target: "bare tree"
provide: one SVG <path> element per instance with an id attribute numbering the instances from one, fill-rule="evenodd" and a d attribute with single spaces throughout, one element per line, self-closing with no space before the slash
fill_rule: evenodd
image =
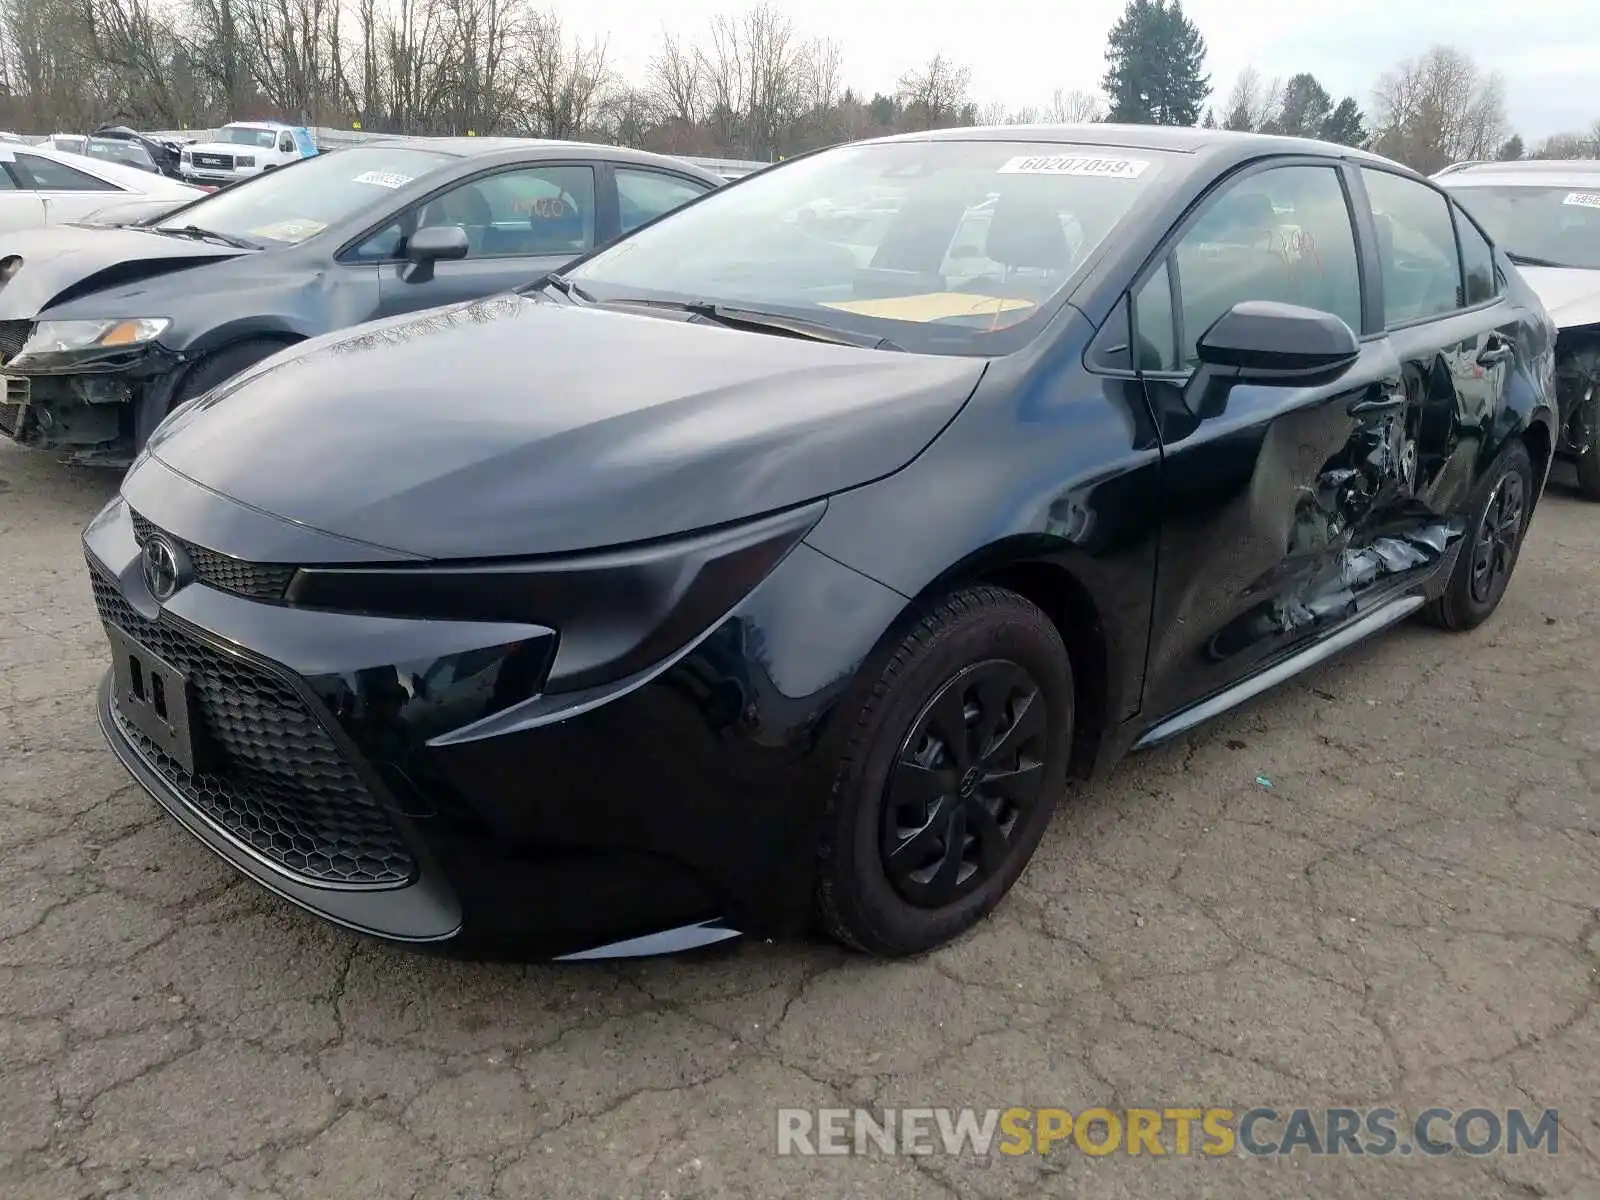
<path id="1" fill-rule="evenodd" d="M 1463 52 L 1451 46 L 1437 46 L 1421 56 L 1401 62 L 1380 77 L 1374 91 L 1375 148 L 1380 152 L 1430 174 L 1453 161 L 1493 158 L 1507 134 L 1503 81 L 1497 72 L 1484 72 Z"/>
<path id="2" fill-rule="evenodd" d="M 933 129 L 956 124 L 969 103 L 970 68 L 957 64 L 937 53 L 926 65 L 901 77 L 896 91 L 906 111 L 908 121 L 914 128 Z"/>
<path id="3" fill-rule="evenodd" d="M 524 68 L 529 90 L 529 123 L 538 136 L 561 139 L 579 139 L 610 98 L 608 91 L 616 83 L 608 59 L 608 43 L 599 37 L 586 42 L 576 36 L 568 43 L 560 20 L 552 11 L 538 18 Z"/>
<path id="4" fill-rule="evenodd" d="M 1223 107 L 1222 128 L 1241 132 L 1256 132 L 1269 129 L 1277 119 L 1281 108 L 1282 91 L 1279 80 L 1265 81 L 1253 66 L 1246 66 L 1239 74 Z"/>
<path id="5" fill-rule="evenodd" d="M 1096 93 L 1080 89 L 1070 89 L 1056 88 L 1044 113 L 1044 122 L 1051 124 L 1076 124 L 1098 122 L 1104 118 L 1106 107 L 1102 98 Z"/>
<path id="6" fill-rule="evenodd" d="M 705 63 L 701 55 L 692 47 L 685 46 L 679 37 L 664 32 L 660 49 L 648 65 L 646 87 L 661 119 L 687 126 L 699 122 L 704 116 L 706 94 Z"/>

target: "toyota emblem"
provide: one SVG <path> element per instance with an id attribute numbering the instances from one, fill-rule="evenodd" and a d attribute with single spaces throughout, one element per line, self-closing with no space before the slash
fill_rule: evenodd
<path id="1" fill-rule="evenodd" d="M 154 599 L 164 602 L 178 590 L 181 582 L 178 552 L 174 546 L 163 537 L 156 535 L 147 540 L 142 549 L 142 571 L 144 580 Z"/>

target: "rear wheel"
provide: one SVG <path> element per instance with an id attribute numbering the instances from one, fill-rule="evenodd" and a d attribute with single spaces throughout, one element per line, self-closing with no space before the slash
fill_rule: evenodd
<path id="1" fill-rule="evenodd" d="M 1600 419 L 1596 419 L 1592 407 L 1595 401 L 1592 395 L 1585 398 L 1583 407 L 1589 414 L 1587 435 L 1589 443 L 1578 456 L 1575 463 L 1577 480 L 1581 496 L 1592 501 L 1600 501 Z"/>
<path id="2" fill-rule="evenodd" d="M 1072 669 L 1059 632 L 1046 615 L 1024 598 L 1004 589 L 976 585 L 935 603 L 900 640 L 868 661 L 857 698 L 841 714 L 849 731 L 832 785 L 821 853 L 817 906 L 821 922 L 834 937 L 862 951 L 891 958 L 925 951 L 963 932 L 992 910 L 1019 877 L 1042 837 L 1066 774 L 1074 723 Z"/>
<path id="3" fill-rule="evenodd" d="M 1422 612 L 1427 621 L 1450 631 L 1476 628 L 1497 609 L 1514 571 L 1531 513 L 1534 490 L 1534 476 L 1530 456 L 1521 441 L 1509 444 L 1481 482 L 1456 565 L 1444 593 Z"/>

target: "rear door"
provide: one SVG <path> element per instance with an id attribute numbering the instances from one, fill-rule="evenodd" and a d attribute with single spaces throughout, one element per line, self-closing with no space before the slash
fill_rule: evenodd
<path id="1" fill-rule="evenodd" d="M 31 181 L 17 169 L 12 151 L 0 148 L 0 233 L 38 227 L 44 223 L 44 210 L 41 198 L 31 187 Z"/>
<path id="2" fill-rule="evenodd" d="M 449 185 L 400 214 L 345 255 L 348 261 L 378 263 L 380 276 L 379 311 L 373 316 L 387 316 L 468 300 L 518 287 L 575 259 L 596 243 L 596 165 L 586 162 L 540 163 L 489 171 Z M 404 257 L 407 238 L 420 227 L 455 224 L 466 232 L 470 252 L 465 259 L 438 263 L 430 270 L 419 270 Z"/>
<path id="3" fill-rule="evenodd" d="M 1413 508 L 1440 516 L 1465 509 L 1487 445 L 1493 445 L 1494 425 L 1516 356 L 1522 313 L 1508 298 L 1488 243 L 1475 224 L 1441 190 L 1413 177 L 1373 167 L 1362 167 L 1358 175 L 1371 207 L 1384 325 L 1402 367 L 1406 400 L 1403 451 L 1405 464 L 1413 467 L 1406 498 Z"/>
<path id="4" fill-rule="evenodd" d="M 1405 406 L 1401 370 L 1363 280 L 1375 272 L 1364 252 L 1358 185 L 1345 167 L 1326 159 L 1277 159 L 1249 168 L 1223 185 L 1180 226 L 1166 253 L 1133 291 L 1134 342 L 1146 392 L 1163 439 L 1162 523 L 1144 711 L 1158 719 L 1207 699 L 1377 605 L 1433 566 L 1438 555 L 1384 539 L 1384 513 L 1396 489 L 1401 460 L 1390 453 Z M 1221 314 L 1244 299 L 1280 301 L 1336 314 L 1361 336 L 1359 360 L 1334 382 L 1318 386 L 1234 384 L 1201 398 L 1193 394 L 1197 339 Z"/>
<path id="5" fill-rule="evenodd" d="M 127 194 L 125 189 L 86 170 L 24 151 L 17 151 L 14 155 L 19 184 L 25 181 L 41 202 L 42 224 L 53 225 L 76 220 Z"/>

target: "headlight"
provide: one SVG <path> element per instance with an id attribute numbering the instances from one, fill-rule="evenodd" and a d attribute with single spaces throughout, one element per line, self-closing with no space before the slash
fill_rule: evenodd
<path id="1" fill-rule="evenodd" d="M 572 692 L 621 680 L 661 662 L 716 625 L 767 576 L 819 521 L 827 501 L 817 501 L 776 515 L 664 543 L 491 565 L 372 568 L 301 568 L 284 594 L 289 605 L 391 617 L 535 624 L 554 629 L 559 640 L 544 692 Z"/>
<path id="2" fill-rule="evenodd" d="M 90 320 L 40 321 L 15 360 L 90 349 L 115 349 L 135 347 L 151 342 L 170 326 L 170 320 L 165 318 L 133 318 L 101 321 Z"/>
<path id="3" fill-rule="evenodd" d="M 185 162 L 192 161 L 192 151 L 185 149 L 180 152 L 180 160 Z"/>
<path id="4" fill-rule="evenodd" d="M 235 157 L 235 165 L 238 167 L 253 167 L 256 161 L 254 155 L 241 155 Z"/>

